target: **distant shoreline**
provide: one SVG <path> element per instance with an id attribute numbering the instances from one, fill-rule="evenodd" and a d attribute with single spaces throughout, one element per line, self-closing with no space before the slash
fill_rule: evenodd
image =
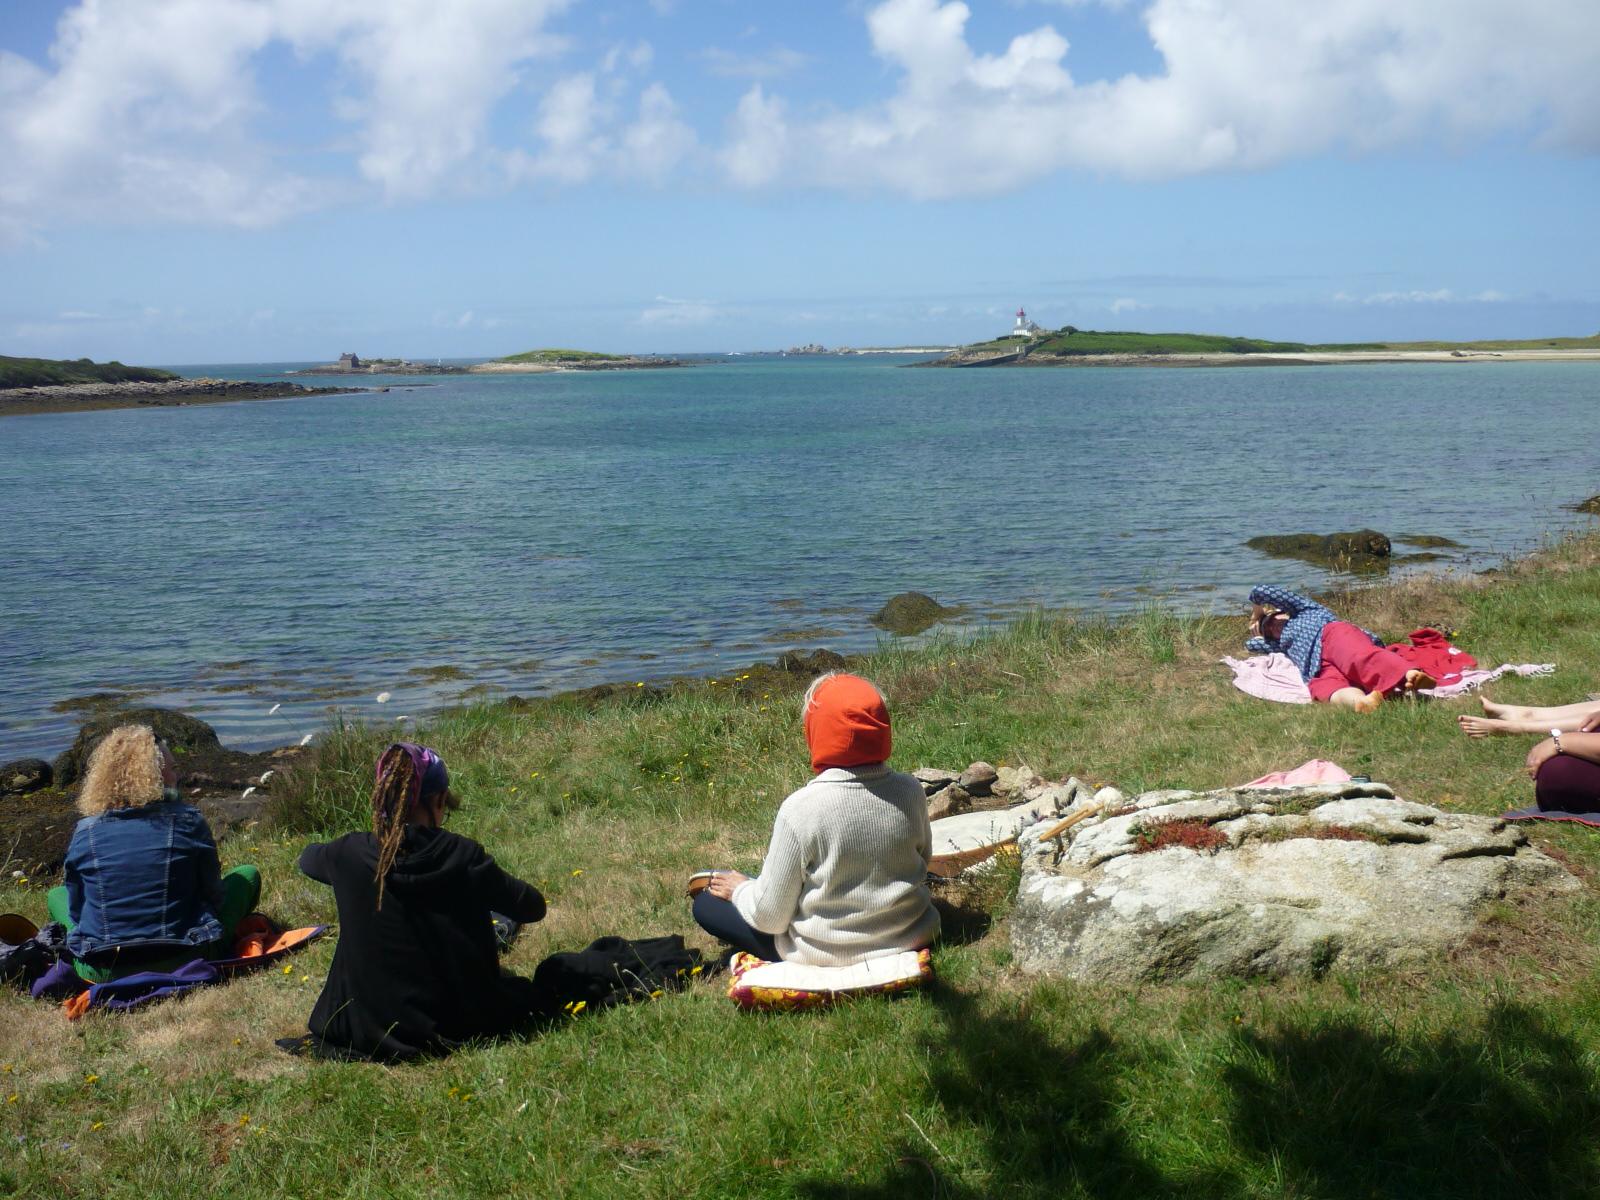
<path id="1" fill-rule="evenodd" d="M 943 359 L 910 365 L 916 367 L 961 368 L 1024 368 L 1157 367 L 1174 368 L 1374 364 L 1510 362 L 1600 362 L 1600 350 L 1515 350 L 1495 351 L 1428 350 L 1424 351 L 1330 351 L 1234 353 L 1129 353 L 1066 355 L 1040 354 L 1024 356 L 983 354 L 953 355 Z"/>
<path id="2" fill-rule="evenodd" d="M 178 407 L 321 395 L 349 394 L 388 389 L 359 387 L 312 387 L 286 382 L 266 383 L 219 379 L 210 377 L 153 382 L 63 384 L 0 390 L 0 417 L 39 414 L 71 413 L 142 407 Z"/>

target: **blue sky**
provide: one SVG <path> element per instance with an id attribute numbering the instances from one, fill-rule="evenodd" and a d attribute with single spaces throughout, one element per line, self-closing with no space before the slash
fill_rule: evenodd
<path id="1" fill-rule="evenodd" d="M 226 0 L 29 0 L 0 8 L 0 353 L 166 363 L 327 359 L 341 353 L 483 357 L 541 345 L 648 351 L 961 342 L 998 333 L 1019 303 L 1045 326 L 1197 330 L 1302 340 L 1595 334 L 1600 328 L 1600 255 L 1593 232 L 1600 167 L 1600 5 L 1580 0 L 1050 0 L 958 4 L 931 0 L 764 5 L 726 0 Z"/>

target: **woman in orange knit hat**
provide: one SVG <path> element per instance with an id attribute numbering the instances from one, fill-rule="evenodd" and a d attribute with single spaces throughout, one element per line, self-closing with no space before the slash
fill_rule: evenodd
<path id="1" fill-rule="evenodd" d="M 881 693 L 871 682 L 854 675 L 828 672 L 812 684 L 803 702 L 804 728 L 815 778 L 782 802 L 760 874 L 754 879 L 732 870 L 713 871 L 709 884 L 694 898 L 693 915 L 701 927 L 729 944 L 768 960 L 789 960 L 811 965 L 840 966 L 928 946 L 939 931 L 939 919 L 925 881 L 931 849 L 931 835 L 923 787 L 914 779 L 887 767 L 891 746 L 890 716 Z"/>

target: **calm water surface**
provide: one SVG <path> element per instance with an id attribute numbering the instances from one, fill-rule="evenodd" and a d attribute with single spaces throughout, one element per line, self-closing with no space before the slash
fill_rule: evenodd
<path id="1" fill-rule="evenodd" d="M 95 691 L 132 688 L 207 717 L 230 742 L 250 746 L 288 742 L 321 725 L 331 704 L 374 717 L 419 714 L 475 688 L 521 694 L 730 668 L 797 646 L 866 649 L 880 637 L 867 620 L 889 595 L 913 588 L 970 608 L 969 627 L 1031 604 L 1124 609 L 1159 593 L 1185 609 L 1236 609 L 1251 582 L 1323 583 L 1314 567 L 1264 558 L 1241 544 L 1258 533 L 1361 528 L 1448 535 L 1470 547 L 1453 561 L 1465 570 L 1530 547 L 1550 532 L 1589 521 L 1559 507 L 1600 490 L 1600 443 L 1588 435 L 1600 390 L 1600 364 L 1484 364 L 1222 369 L 915 370 L 877 358 L 749 360 L 658 372 L 438 378 L 435 386 L 345 397 L 5 418 L 0 433 L 0 758 L 60 750 L 81 718 L 50 706 Z M 282 366 L 207 368 L 239 378 L 277 378 Z"/>

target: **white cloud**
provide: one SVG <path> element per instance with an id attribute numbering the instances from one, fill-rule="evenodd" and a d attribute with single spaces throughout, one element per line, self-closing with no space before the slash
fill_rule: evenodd
<path id="1" fill-rule="evenodd" d="M 745 78 L 755 80 L 771 80 L 794 73 L 812 61 L 808 55 L 782 46 L 763 52 L 739 52 L 711 46 L 702 51 L 699 57 L 706 62 L 708 71 L 714 75 L 727 78 Z"/>
<path id="2" fill-rule="evenodd" d="M 636 120 L 623 131 L 618 166 L 621 173 L 659 182 L 693 150 L 697 141 L 695 133 L 679 116 L 677 106 L 664 86 L 653 82 L 640 95 Z"/>
<path id="3" fill-rule="evenodd" d="M 1358 303 L 1371 306 L 1383 306 L 1478 303 L 1498 303 L 1507 301 L 1509 297 L 1498 290 L 1488 289 L 1469 295 L 1459 295 L 1450 288 L 1437 288 L 1379 292 L 1358 298 L 1342 291 L 1335 293 L 1332 298 L 1335 303 Z"/>
<path id="4" fill-rule="evenodd" d="M 1118 314 L 1150 308 L 1150 305 L 1132 298 L 1117 298 L 1110 303 L 1108 307 L 1113 314 Z"/>
<path id="5" fill-rule="evenodd" d="M 772 182 L 785 167 L 795 165 L 788 146 L 788 129 L 783 101 L 767 97 L 759 84 L 742 96 L 730 121 L 728 141 L 719 157 L 727 175 L 737 185 L 756 187 Z"/>
<path id="6" fill-rule="evenodd" d="M 645 326 L 660 328 L 677 328 L 707 325 L 723 315 L 721 308 L 712 302 L 696 300 L 676 299 L 664 296 L 656 296 L 656 305 L 642 310 L 638 322 Z"/>
<path id="7" fill-rule="evenodd" d="M 392 197 L 418 196 L 447 186 L 485 158 L 488 116 L 519 81 L 519 64 L 562 47 L 543 27 L 569 0 L 317 0 L 80 0 L 60 20 L 48 70 L 6 51 L 0 57 L 0 237 L 22 241 L 47 224 L 106 216 L 260 226 L 340 199 L 351 187 L 286 169 L 283 146 L 262 142 L 255 125 L 264 108 L 252 70 L 255 58 L 272 45 L 287 45 L 304 57 L 330 55 L 338 62 L 345 91 L 335 111 L 355 124 L 359 176 Z"/>
<path id="8" fill-rule="evenodd" d="M 516 150 L 505 156 L 505 171 L 514 178 L 551 180 L 568 184 L 582 183 L 602 173 L 659 183 L 698 145 L 694 131 L 681 119 L 677 105 L 663 84 L 650 83 L 639 94 L 635 117 L 624 126 L 619 119 L 620 106 L 612 97 L 620 95 L 626 84 L 610 80 L 603 89 L 593 73 L 582 72 L 557 81 L 542 99 L 534 129 L 543 144 L 535 154 Z"/>
<path id="9" fill-rule="evenodd" d="M 924 197 L 1008 191 L 1061 169 L 1082 169 L 1144 179 L 1263 167 L 1332 150 L 1371 151 L 1421 140 L 1467 141 L 1512 132 L 1553 148 L 1590 152 L 1600 148 L 1600 72 L 1594 69 L 1594 46 L 1600 43 L 1600 5 L 1570 0 L 1339 0 L 1151 0 L 1141 18 L 1165 69 L 1156 74 L 1079 84 L 1067 70 L 1068 42 L 1049 25 L 1014 38 L 1000 54 L 978 54 L 967 40 L 968 6 L 956 0 L 883 0 L 865 17 L 873 50 L 897 75 L 895 91 L 881 102 L 804 121 L 784 121 L 782 100 L 754 87 L 742 100 L 721 158 L 727 176 L 742 187 L 796 181 L 848 187 L 877 186 Z"/>

